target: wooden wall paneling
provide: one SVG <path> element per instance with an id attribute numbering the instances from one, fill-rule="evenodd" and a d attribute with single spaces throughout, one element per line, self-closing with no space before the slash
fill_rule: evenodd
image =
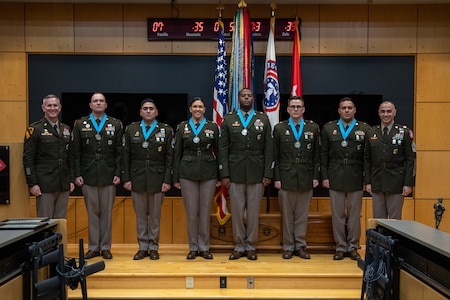
<path id="1" fill-rule="evenodd" d="M 75 207 L 76 220 L 75 225 L 75 237 L 78 244 L 79 239 L 83 239 L 84 243 L 85 249 L 87 249 L 88 243 L 88 218 L 86 209 L 83 197 L 76 198 Z"/>
<path id="2" fill-rule="evenodd" d="M 450 4 L 446 4 L 442 4 L 418 5 L 418 44 L 417 53 L 450 53 Z"/>
<path id="3" fill-rule="evenodd" d="M 28 52 L 74 52 L 74 35 L 73 4 L 61 4 L 27 3 L 25 9 L 25 21 L 26 51 Z"/>
<path id="4" fill-rule="evenodd" d="M 172 52 L 172 41 L 147 41 L 147 18 L 155 17 L 162 18 L 171 17 L 171 10 L 170 5 L 135 4 L 125 4 L 123 8 L 124 10 L 124 53 L 137 53 L 168 54 Z"/>
<path id="5" fill-rule="evenodd" d="M 449 81 L 450 83 L 450 53 L 448 54 L 418 54 L 416 60 L 417 79 L 416 88 L 416 103 L 425 102 L 449 102 L 450 88 Z"/>
<path id="6" fill-rule="evenodd" d="M 23 142 L 9 142 L 1 141 L 0 146 L 10 146 L 10 156 L 9 160 L 10 170 L 10 204 L 4 204 L 0 205 L 0 221 L 9 218 L 24 218 L 29 217 L 30 214 L 29 191 L 27 187 L 23 166 L 23 161 L 22 157 L 23 153 Z"/>
<path id="7" fill-rule="evenodd" d="M 5 52 L 22 52 L 25 50 L 24 17 L 24 3 L 0 3 L 0 51 Z"/>
<path id="8" fill-rule="evenodd" d="M 320 5 L 320 54 L 358 54 L 367 53 L 368 21 L 368 5 Z"/>
<path id="9" fill-rule="evenodd" d="M 124 243 L 125 215 L 125 201 L 126 197 L 122 196 L 116 196 L 112 212 L 112 244 L 122 244 Z"/>
<path id="10" fill-rule="evenodd" d="M 416 210 L 415 221 L 416 221 L 431 227 L 435 228 L 435 224 L 436 226 L 434 211 L 435 213 L 434 204 L 438 202 L 437 199 L 415 199 L 415 212 Z M 444 231 L 450 234 L 450 217 L 448 212 L 450 207 L 450 201 L 444 198 L 443 203 L 446 208 L 446 211 L 443 216 L 439 225 L 439 230 Z"/>
<path id="11" fill-rule="evenodd" d="M 450 97 L 448 103 L 428 103 L 420 102 L 416 104 L 415 133 L 414 139 L 417 147 L 417 151 L 428 150 L 450 150 L 450 141 L 447 137 L 450 130 L 450 124 L 448 121 L 448 116 L 450 112 Z"/>
<path id="12" fill-rule="evenodd" d="M 450 198 L 450 191 L 448 187 L 448 178 L 450 178 L 450 151 L 421 151 L 417 153 L 417 166 L 416 185 L 414 194 L 416 198 L 435 199 L 440 197 L 445 198 Z"/>
<path id="13" fill-rule="evenodd" d="M 76 225 L 75 227 L 76 219 L 76 199 L 73 197 L 69 197 L 68 204 L 68 208 L 66 218 L 66 222 L 67 242 L 70 244 L 78 244 L 79 240 L 76 240 Z"/>
<path id="14" fill-rule="evenodd" d="M 319 5 L 297 5 L 296 8 L 295 15 L 293 15 L 293 10 L 289 13 L 283 14 L 283 18 L 291 18 L 291 16 L 294 20 L 297 15 L 301 19 L 302 23 L 300 31 L 301 35 L 301 45 L 300 50 L 301 54 L 318 54 L 320 51 L 319 42 L 320 14 Z M 293 46 L 291 41 L 290 48 L 285 51 L 284 52 L 284 48 L 280 49 L 280 54 L 285 53 L 292 56 L 292 48 Z"/>
<path id="15" fill-rule="evenodd" d="M 207 55 L 213 53 L 217 54 L 217 41 L 172 41 L 173 53 L 176 54 L 202 54 Z"/>
<path id="16" fill-rule="evenodd" d="M 417 37 L 417 5 L 373 5 L 369 7 L 369 22 L 368 53 L 385 53 L 389 54 L 396 53 L 416 53 Z"/>
<path id="17" fill-rule="evenodd" d="M 179 230 L 178 224 L 174 224 L 173 215 L 173 199 L 169 197 L 166 197 L 163 202 L 162 207 L 161 213 L 160 228 L 160 244 L 174 244 L 172 234 L 174 230 Z"/>
<path id="18" fill-rule="evenodd" d="M 25 101 L 27 98 L 27 69 L 26 54 L 24 53 L 0 52 L 0 100 L 17 101 Z"/>
<path id="19" fill-rule="evenodd" d="M 75 52 L 80 53 L 123 53 L 123 6 L 120 4 L 74 4 L 75 35 Z"/>
<path id="20" fill-rule="evenodd" d="M 125 200 L 124 207 L 124 243 L 127 244 L 137 244 L 137 233 L 136 216 L 133 205 L 132 198 L 128 196 Z"/>
<path id="21" fill-rule="evenodd" d="M 447 298 L 415 277 L 404 270 L 400 270 L 399 291 L 399 300 L 410 300 L 408 299 L 423 300 L 431 299 L 438 300 L 444 300 Z"/>
<path id="22" fill-rule="evenodd" d="M 173 234 L 172 235 L 174 244 L 188 244 L 187 229 L 187 221 L 185 209 L 182 197 L 174 197 L 169 200 L 164 201 L 172 201 L 173 211 L 171 222 L 173 230 Z M 169 220 L 160 226 L 165 226 L 169 225 Z"/>
<path id="23" fill-rule="evenodd" d="M 24 134 L 27 126 L 27 101 L 4 101 L 0 100 L 0 111 L 2 115 L 0 119 L 0 141 L 6 141 L 23 142 L 24 138 Z"/>

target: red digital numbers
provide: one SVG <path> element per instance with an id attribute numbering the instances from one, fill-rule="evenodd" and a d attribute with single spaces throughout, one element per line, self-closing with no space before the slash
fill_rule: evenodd
<path id="1" fill-rule="evenodd" d="M 261 30 L 261 22 L 252 22 L 254 21 L 251 22 L 252 28 L 252 32 L 260 32 Z"/>
<path id="2" fill-rule="evenodd" d="M 193 27 L 192 28 L 193 32 L 203 32 L 204 30 L 204 22 L 202 21 L 196 21 Z"/>
<path id="3" fill-rule="evenodd" d="M 288 21 L 285 27 L 284 28 L 286 32 L 294 32 L 295 30 L 295 21 Z"/>
<path id="4" fill-rule="evenodd" d="M 162 32 L 164 28 L 165 25 L 164 22 L 159 21 L 157 22 L 153 22 L 152 27 L 152 31 L 155 32 Z"/>

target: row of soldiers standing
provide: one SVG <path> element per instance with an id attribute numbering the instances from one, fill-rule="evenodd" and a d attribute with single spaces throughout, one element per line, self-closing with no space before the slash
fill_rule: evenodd
<path id="1" fill-rule="evenodd" d="M 404 197 L 411 193 L 414 181 L 415 148 L 411 129 L 394 123 L 396 112 L 393 102 L 385 101 L 379 107 L 380 124 L 373 127 L 355 119 L 356 108 L 351 98 L 341 98 L 338 109 L 340 119 L 325 124 L 321 133 L 317 124 L 303 119 L 306 104 L 300 97 L 291 97 L 288 102 L 289 119 L 278 124 L 272 130 L 266 115 L 253 109 L 254 100 L 252 90 L 244 89 L 239 92 L 240 109 L 225 116 L 220 132 L 216 124 L 204 119 L 205 106 L 202 100 L 197 98 L 191 104 L 192 119 L 206 120 L 199 130 L 187 121 L 179 124 L 174 144 L 172 128 L 156 121 L 157 111 L 156 103 L 150 98 L 141 102 L 141 121 L 130 124 L 124 132 L 119 120 L 106 115 L 107 102 L 102 93 L 93 94 L 90 101 L 91 114 L 76 121 L 72 130 L 57 120 L 62 107 L 56 95 L 47 95 L 43 101 L 44 118 L 30 125 L 25 134 L 24 165 L 30 192 L 37 197 L 37 215 L 45 217 L 66 218 L 68 194 L 74 190 L 75 184 L 81 188 L 85 199 L 89 225 L 89 241 L 86 259 L 101 255 L 106 259 L 112 258 L 111 247 L 112 209 L 117 185 L 122 182 L 125 189 L 132 191 L 133 204 L 136 212 L 139 249 L 134 258 L 159 259 L 158 247 L 161 206 L 165 193 L 174 185 L 182 190 L 183 199 L 193 190 L 193 182 L 209 181 L 207 196 L 212 194 L 215 186 L 224 185 L 229 191 L 235 247 L 228 259 L 233 260 L 245 256 L 251 260 L 257 260 L 258 223 L 260 203 L 265 187 L 272 183 L 279 191 L 279 199 L 283 220 L 283 258 L 288 259 L 295 255 L 308 260 L 306 229 L 310 202 L 314 189 L 322 179 L 322 186 L 329 189 L 332 213 L 333 233 L 336 244 L 335 260 L 341 260 L 346 256 L 357 260 L 360 234 L 360 217 L 363 189 L 373 195 L 373 217 L 378 218 L 400 218 Z M 208 201 L 193 205 L 196 199 L 184 200 L 188 220 L 189 250 L 187 259 L 194 259 L 197 255 L 209 260 L 213 257 L 209 250 L 209 215 L 212 197 Z M 193 172 L 181 172 L 182 166 L 201 165 L 207 161 L 214 178 L 189 179 Z M 177 147 L 181 143 L 192 148 Z"/>

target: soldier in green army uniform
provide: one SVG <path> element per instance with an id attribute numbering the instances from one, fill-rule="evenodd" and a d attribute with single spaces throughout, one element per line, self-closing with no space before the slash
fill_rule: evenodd
<path id="1" fill-rule="evenodd" d="M 278 194 L 283 223 L 283 250 L 282 258 L 289 259 L 296 255 L 304 259 L 310 259 L 310 255 L 306 250 L 306 237 L 309 207 L 311 198 L 313 194 L 313 188 L 319 186 L 320 148 L 319 126 L 312 121 L 303 120 L 303 116 L 305 111 L 304 100 L 296 95 L 288 99 L 288 105 L 287 110 L 290 117 L 287 121 L 283 121 L 275 125 L 273 134 L 275 147 L 274 153 L 275 163 L 274 187 L 280 190 Z"/>
<path id="2" fill-rule="evenodd" d="M 85 258 L 89 259 L 101 255 L 106 259 L 111 259 L 112 255 L 110 250 L 112 239 L 112 212 L 116 191 L 116 186 L 120 184 L 122 141 L 123 131 L 121 122 L 117 119 L 109 116 L 105 113 L 107 103 L 104 95 L 100 93 L 93 93 L 90 103 L 91 114 L 75 121 L 72 135 L 71 152 L 75 182 L 82 190 L 88 215 L 88 233 L 89 237 L 88 248 Z"/>
<path id="3" fill-rule="evenodd" d="M 37 217 L 45 217 L 57 219 L 65 219 L 67 211 L 69 194 L 74 190 L 74 184 L 71 180 L 69 169 L 68 155 L 71 132 L 69 126 L 59 122 L 58 118 L 62 107 L 60 103 L 60 99 L 55 95 L 50 94 L 44 97 L 42 105 L 42 109 L 44 113 L 44 117 L 40 120 L 30 125 L 25 133 L 23 157 L 23 163 L 27 182 L 31 194 L 36 196 L 36 203 Z"/>
<path id="4" fill-rule="evenodd" d="M 219 134 L 219 130 L 217 124 L 207 120 L 204 116 L 206 109 L 205 104 L 201 98 L 197 97 L 193 99 L 189 109 L 192 116 L 188 121 L 184 121 L 179 124 L 176 130 L 174 148 L 173 176 L 174 186 L 181 190 L 187 217 L 187 223 L 189 247 L 189 252 L 186 259 L 195 259 L 197 255 L 207 259 L 212 259 L 213 255 L 210 252 L 210 219 L 212 200 L 214 196 L 215 187 L 220 185 L 220 181 L 218 181 L 218 165 L 216 157 L 218 152 Z"/>
<path id="5" fill-rule="evenodd" d="M 401 219 L 404 198 L 410 194 L 414 185 L 414 176 L 416 154 L 412 130 L 405 126 L 393 123 L 396 115 L 395 105 L 389 101 L 383 101 L 379 107 L 378 113 L 382 124 L 373 127 L 370 131 L 366 140 L 365 159 L 365 167 L 366 171 L 365 176 L 366 189 L 372 196 L 373 218 L 384 218 Z"/>
<path id="6" fill-rule="evenodd" d="M 271 127 L 267 115 L 253 110 L 254 100 L 252 89 L 244 88 L 238 94 L 240 108 L 236 111 L 225 115 L 221 128 L 221 136 L 219 140 L 219 168 L 222 184 L 229 189 L 230 203 L 231 207 L 233 235 L 235 247 L 228 259 L 234 260 L 244 256 L 251 260 L 257 260 L 256 248 L 258 240 L 259 215 L 261 199 L 264 193 L 264 188 L 270 184 L 273 177 L 273 143 Z"/>
<path id="7" fill-rule="evenodd" d="M 133 259 L 140 260 L 148 256 L 152 260 L 159 260 L 160 221 L 161 215 L 161 208 L 164 198 L 164 193 L 170 190 L 172 179 L 172 172 L 173 150 L 172 146 L 173 134 L 172 128 L 168 125 L 157 121 L 158 111 L 154 100 L 148 98 L 141 102 L 140 116 L 143 120 L 129 124 L 125 131 L 123 158 L 123 185 L 125 189 L 131 191 L 133 206 L 136 214 L 137 230 L 137 237 L 139 248 Z"/>
<path id="8" fill-rule="evenodd" d="M 340 100 L 338 111 L 341 119 L 329 122 L 323 126 L 321 137 L 321 174 L 323 187 L 328 188 L 330 198 L 332 217 L 333 234 L 336 245 L 336 251 L 333 257 L 334 260 L 342 260 L 346 255 L 353 260 L 357 260 L 360 256 L 357 251 L 359 244 L 361 230 L 360 217 L 364 184 L 363 180 L 364 172 L 364 152 L 365 140 L 370 127 L 368 124 L 355 119 L 356 108 L 352 99 L 345 97 Z"/>

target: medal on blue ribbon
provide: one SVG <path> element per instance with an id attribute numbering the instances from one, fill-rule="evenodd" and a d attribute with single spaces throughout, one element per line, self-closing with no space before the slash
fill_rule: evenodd
<path id="1" fill-rule="evenodd" d="M 195 126 L 193 122 L 192 117 L 191 117 L 189 121 L 190 126 L 195 136 L 194 135 L 193 142 L 196 143 L 196 144 L 200 142 L 199 134 L 204 126 L 206 122 L 206 118 L 203 118 L 203 119 L 200 123 L 198 127 L 199 128 L 195 128 Z"/>
<path id="2" fill-rule="evenodd" d="M 244 118 L 240 109 L 237 112 L 239 118 L 244 128 L 241 132 L 242 135 L 245 136 L 249 133 L 248 132 L 247 128 L 254 114 L 255 114 L 254 109 L 251 110 L 248 114 L 248 116 L 246 120 Z"/>
<path id="3" fill-rule="evenodd" d="M 147 132 L 146 127 L 144 121 L 145 120 L 141 120 L 141 127 L 144 139 L 144 142 L 142 143 L 142 147 L 146 149 L 149 145 L 148 139 L 151 134 L 155 128 L 158 122 L 155 119 L 152 125 L 150 127 L 148 131 Z"/>
<path id="4" fill-rule="evenodd" d="M 356 119 L 353 119 L 353 120 L 349 125 L 346 131 L 344 128 L 342 119 L 339 119 L 338 123 L 339 125 L 340 131 L 343 138 L 343 141 L 341 142 L 341 146 L 345 148 L 346 147 L 348 146 L 347 138 L 350 133 L 355 125 L 356 125 Z"/>
<path id="5" fill-rule="evenodd" d="M 92 113 L 90 113 L 89 117 L 93 126 L 97 133 L 95 134 L 95 138 L 98 142 L 99 141 L 101 140 L 101 136 L 100 132 L 102 129 L 106 121 L 107 115 L 105 114 L 104 113 L 101 121 L 98 125 Z"/>
<path id="6" fill-rule="evenodd" d="M 304 127 L 304 123 L 303 118 L 301 118 L 299 124 L 300 126 L 298 132 L 293 121 L 292 122 L 292 118 L 289 118 L 289 123 L 295 139 L 296 139 L 296 142 L 294 143 L 294 147 L 298 149 L 301 147 L 300 139 L 303 132 Z"/>

